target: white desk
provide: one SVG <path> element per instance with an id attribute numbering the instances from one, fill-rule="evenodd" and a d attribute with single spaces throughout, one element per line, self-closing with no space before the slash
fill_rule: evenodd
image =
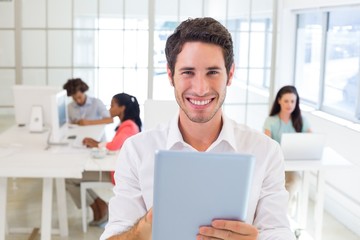
<path id="1" fill-rule="evenodd" d="M 84 170 L 87 171 L 114 171 L 116 167 L 117 154 L 112 154 L 114 155 L 106 155 L 106 157 L 101 159 L 88 158 L 88 159 L 85 164 Z"/>
<path id="2" fill-rule="evenodd" d="M 291 160 L 285 161 L 285 171 L 299 171 L 303 172 L 303 178 L 302 187 L 300 195 L 300 203 L 298 206 L 298 222 L 302 228 L 306 228 L 306 224 L 308 208 L 309 194 L 309 179 L 311 171 L 315 171 L 317 175 L 316 191 L 314 212 L 315 228 L 315 240 L 321 240 L 324 205 L 325 175 L 326 169 L 348 167 L 352 166 L 352 163 L 351 163 L 332 149 L 325 146 L 322 159 L 317 161 L 309 160 Z M 113 171 L 115 168 L 117 156 L 108 156 L 103 159 L 95 159 L 89 158 L 84 168 L 88 171 Z"/>
<path id="3" fill-rule="evenodd" d="M 308 212 L 309 182 L 310 172 L 315 171 L 317 175 L 316 193 L 315 200 L 314 214 L 315 228 L 315 240 L 321 240 L 323 219 L 324 203 L 325 177 L 325 173 L 327 169 L 333 168 L 346 167 L 350 167 L 352 164 L 332 149 L 328 147 L 325 147 L 321 161 L 311 160 L 285 160 L 285 171 L 303 171 L 303 177 L 302 188 L 300 192 L 300 200 L 297 211 L 298 217 L 298 221 L 301 228 L 306 228 L 307 210 Z"/>
<path id="4" fill-rule="evenodd" d="M 60 236 L 68 236 L 68 228 L 66 207 L 65 178 L 81 178 L 86 164 L 90 157 L 89 150 L 83 149 L 73 149 L 69 147 L 54 146 L 47 150 L 45 150 L 47 143 L 48 132 L 42 133 L 29 133 L 26 127 L 22 128 L 14 126 L 0 135 L 0 151 L 0 229 L 0 240 L 5 240 L 6 226 L 7 181 L 7 178 L 12 177 L 37 178 L 43 178 L 42 208 L 41 223 L 41 240 L 51 240 L 51 234 L 52 201 L 53 183 L 54 178 L 56 180 L 57 203 L 59 220 Z M 88 136 L 99 140 L 104 135 L 104 125 L 96 125 L 98 126 L 78 127 L 69 130 L 69 135 L 76 135 L 79 137 Z"/>
<path id="5" fill-rule="evenodd" d="M 60 233 L 63 237 L 68 235 L 67 215 L 66 211 L 65 190 L 64 178 L 81 178 L 83 170 L 90 171 L 111 171 L 115 169 L 117 155 L 106 156 L 104 159 L 92 159 L 88 151 L 73 149 L 66 147 L 54 147 L 45 152 L 47 134 L 32 134 L 28 133 L 27 129 L 13 127 L 0 135 L 0 149 L 6 147 L 6 152 L 0 155 L 0 214 L 0 240 L 5 240 L 6 203 L 7 189 L 7 177 L 20 177 L 43 178 L 42 216 L 41 231 L 41 239 L 46 240 L 51 239 L 52 187 L 54 178 L 56 181 L 57 199 Z M 288 171 L 303 171 L 303 180 L 300 203 L 300 210 L 298 220 L 302 227 L 306 226 L 308 203 L 309 178 L 311 170 L 317 172 L 317 186 L 314 219 L 315 217 L 315 240 L 321 240 L 321 233 L 323 216 L 325 181 L 324 176 L 326 169 L 337 167 L 348 167 L 353 165 L 336 152 L 330 148 L 326 147 L 321 161 L 298 160 L 285 161 L 285 169 Z M 98 139 L 103 135 L 104 129 L 104 125 L 99 126 L 81 127 L 71 129 L 71 133 L 82 137 L 87 136 Z"/>

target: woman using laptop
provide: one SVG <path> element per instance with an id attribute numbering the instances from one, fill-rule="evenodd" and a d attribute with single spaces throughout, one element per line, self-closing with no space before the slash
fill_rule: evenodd
<path id="1" fill-rule="evenodd" d="M 272 138 L 280 144 L 281 140 L 281 135 L 284 133 L 311 132 L 311 130 L 308 121 L 301 115 L 301 111 L 299 105 L 299 96 L 297 91 L 295 87 L 289 85 L 281 88 L 278 92 L 275 99 L 270 112 L 269 116 L 265 121 L 264 126 L 264 130 L 265 134 Z M 285 187 L 289 193 L 289 202 L 291 203 L 295 195 L 298 190 L 301 178 L 299 172 L 288 171 L 284 173 L 286 178 L 286 183 Z"/>
<path id="2" fill-rule="evenodd" d="M 116 133 L 111 142 L 99 142 L 91 138 L 86 138 L 83 140 L 83 144 L 91 148 L 105 148 L 109 151 L 117 151 L 121 148 L 126 139 L 140 132 L 142 124 L 140 117 L 140 110 L 139 105 L 135 97 L 125 93 L 120 93 L 112 97 L 110 112 L 111 117 L 119 117 L 120 121 L 120 125 L 116 129 Z M 89 224 L 95 226 L 99 226 L 108 220 L 108 208 L 107 203 L 98 196 L 93 190 L 89 189 L 86 193 L 86 197 L 87 205 L 90 206 L 93 212 L 94 220 Z M 66 179 L 66 187 L 78 208 L 81 208 L 80 197 L 80 183 L 88 181 L 100 181 L 100 172 L 93 172 L 83 172 L 83 179 Z M 102 181 L 108 181 L 114 183 L 114 177 L 113 179 L 114 172 L 102 172 Z"/>

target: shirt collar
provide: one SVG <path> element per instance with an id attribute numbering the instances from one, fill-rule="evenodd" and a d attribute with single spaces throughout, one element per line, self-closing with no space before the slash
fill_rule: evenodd
<path id="1" fill-rule="evenodd" d="M 223 114 L 222 116 L 223 124 L 222 129 L 217 139 L 209 148 L 209 150 L 214 147 L 223 142 L 228 143 L 235 152 L 236 150 L 236 143 L 235 132 L 236 124 L 234 121 Z"/>
<path id="2" fill-rule="evenodd" d="M 235 127 L 235 123 L 232 119 L 227 118 L 224 114 L 222 115 L 223 123 L 222 129 L 217 139 L 211 145 L 207 151 L 211 150 L 211 149 L 220 144 L 223 142 L 227 143 L 232 147 L 234 151 L 236 151 L 235 130 L 234 132 Z M 174 150 L 177 149 L 177 146 L 188 146 L 189 148 L 193 148 L 190 146 L 184 141 L 178 125 L 179 114 L 177 114 L 170 122 L 168 137 L 166 145 L 166 149 L 170 150 Z"/>
<path id="3" fill-rule="evenodd" d="M 180 132 L 178 124 L 179 120 L 179 113 L 171 119 L 169 127 L 168 137 L 166 145 L 166 149 L 170 150 L 175 148 L 176 145 L 181 144 L 179 145 L 184 145 L 186 144 L 183 139 L 181 132 Z"/>
<path id="4" fill-rule="evenodd" d="M 85 105 L 91 105 L 93 101 L 93 100 L 90 96 L 86 96 L 86 100 Z"/>

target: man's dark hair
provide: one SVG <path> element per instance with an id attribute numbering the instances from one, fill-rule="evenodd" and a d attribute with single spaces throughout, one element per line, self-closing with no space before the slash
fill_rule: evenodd
<path id="1" fill-rule="evenodd" d="M 220 23 L 214 19 L 209 17 L 189 19 L 183 22 L 176 28 L 174 32 L 167 40 L 165 50 L 167 62 L 169 68 L 171 71 L 173 77 L 174 75 L 175 65 L 178 55 L 181 51 L 183 46 L 186 42 L 192 42 L 197 41 L 214 44 L 220 46 L 223 50 L 225 65 L 228 74 L 234 61 L 233 44 L 232 40 L 231 35 L 225 27 Z"/>
<path id="2" fill-rule="evenodd" d="M 83 93 L 87 91 L 89 88 L 87 84 L 79 78 L 75 78 L 73 79 L 69 79 L 63 86 L 63 90 L 64 88 L 67 92 L 67 96 L 71 96 L 75 94 L 79 91 Z"/>

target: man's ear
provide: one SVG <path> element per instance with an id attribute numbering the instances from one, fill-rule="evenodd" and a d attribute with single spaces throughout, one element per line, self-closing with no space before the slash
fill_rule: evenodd
<path id="1" fill-rule="evenodd" d="M 167 63 L 167 71 L 168 79 L 170 83 L 171 86 L 174 86 L 172 73 Z"/>
<path id="2" fill-rule="evenodd" d="M 227 86 L 230 86 L 232 82 L 234 75 L 235 68 L 235 64 L 233 63 L 229 71 L 227 83 Z"/>

